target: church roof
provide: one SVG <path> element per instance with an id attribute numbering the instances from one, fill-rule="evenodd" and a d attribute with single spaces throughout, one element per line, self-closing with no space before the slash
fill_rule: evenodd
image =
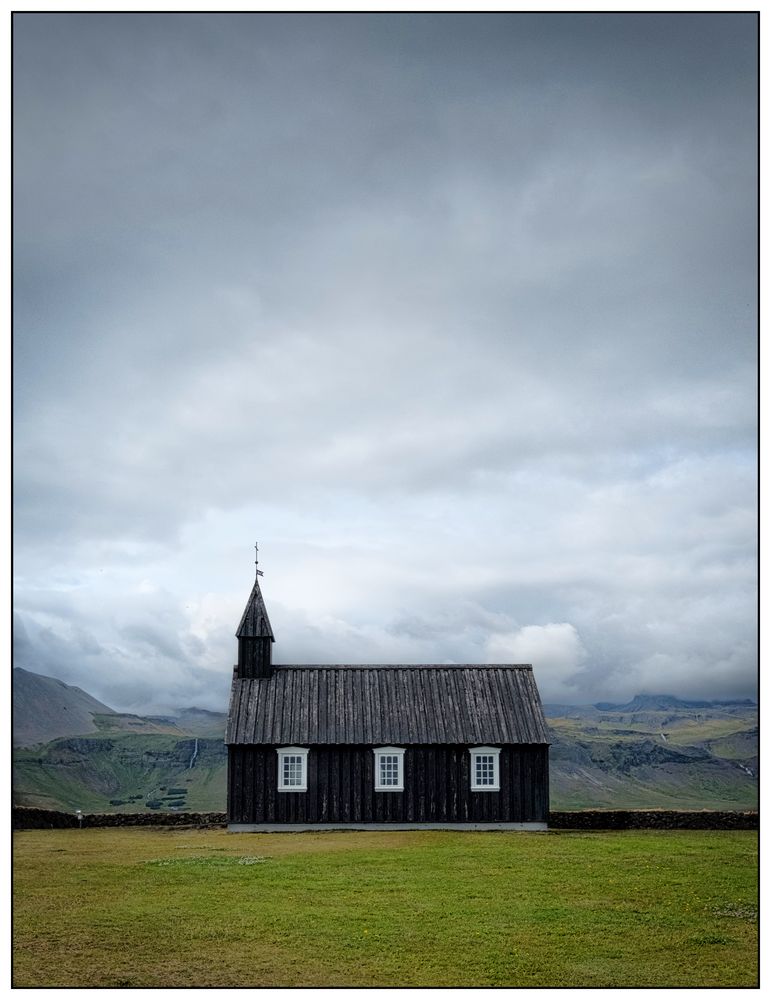
<path id="1" fill-rule="evenodd" d="M 260 589 L 258 579 L 256 579 L 236 634 L 238 638 L 270 637 L 271 641 L 275 641 L 265 605 Z"/>
<path id="2" fill-rule="evenodd" d="M 274 665 L 271 677 L 248 679 L 234 677 L 225 742 L 229 744 L 295 745 L 334 744 L 406 745 L 411 744 L 456 744 L 471 745 L 515 743 L 549 744 L 549 736 L 531 665 L 490 665 L 307 665 Z"/>

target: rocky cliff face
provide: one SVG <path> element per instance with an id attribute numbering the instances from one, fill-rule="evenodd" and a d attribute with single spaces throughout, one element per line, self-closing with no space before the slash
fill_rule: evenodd
<path id="1" fill-rule="evenodd" d="M 545 706 L 552 735 L 551 762 L 551 799 L 553 808 L 621 807 L 704 808 L 752 809 L 757 807 L 757 706 L 750 701 L 721 703 L 689 702 L 665 696 L 640 696 L 624 706 Z"/>

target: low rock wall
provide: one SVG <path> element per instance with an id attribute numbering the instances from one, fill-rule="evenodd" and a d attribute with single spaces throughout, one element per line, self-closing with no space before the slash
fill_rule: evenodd
<path id="1" fill-rule="evenodd" d="M 555 830 L 622 830 L 627 829 L 750 830 L 758 828 L 758 812 L 720 811 L 611 810 L 551 811 L 549 818 L 549 828 Z M 223 827 L 226 823 L 226 814 L 222 812 L 197 813 L 185 812 L 159 812 L 98 814 L 83 814 L 81 824 L 74 813 L 26 807 L 13 807 L 13 826 L 15 830 L 90 827 L 167 826 Z"/>
<path id="2" fill-rule="evenodd" d="M 56 811 L 27 807 L 13 807 L 13 829 L 31 829 L 92 827 L 161 826 L 194 826 L 199 827 L 224 826 L 226 822 L 226 814 L 222 812 L 201 813 L 181 812 L 161 812 L 90 814 L 83 814 L 81 823 L 74 813 Z"/>
<path id="3" fill-rule="evenodd" d="M 597 830 L 658 829 L 672 830 L 678 829 L 695 830 L 752 830 L 758 828 L 758 813 L 749 811 L 706 811 L 644 810 L 577 810 L 573 811 L 551 811 L 549 818 L 549 829 Z"/>

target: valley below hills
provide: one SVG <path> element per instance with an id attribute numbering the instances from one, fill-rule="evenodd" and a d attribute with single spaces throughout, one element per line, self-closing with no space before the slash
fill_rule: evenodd
<path id="1" fill-rule="evenodd" d="M 223 741 L 227 713 L 188 708 L 165 716 L 141 716 L 116 712 L 80 689 L 17 667 L 13 673 L 14 713 L 13 804 L 89 812 L 224 811 L 226 800 L 227 751 Z M 640 695 L 625 705 L 544 705 L 552 741 L 550 753 L 550 793 L 552 809 L 617 808 L 718 809 L 729 811 L 758 808 L 758 706 L 752 701 L 685 701 L 666 695 Z"/>

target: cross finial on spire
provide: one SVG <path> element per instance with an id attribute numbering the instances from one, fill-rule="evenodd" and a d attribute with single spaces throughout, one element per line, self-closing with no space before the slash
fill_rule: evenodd
<path id="1" fill-rule="evenodd" d="M 258 564 L 258 544 L 259 543 L 255 542 L 255 558 L 256 576 L 264 576 L 263 572 L 257 568 Z"/>

